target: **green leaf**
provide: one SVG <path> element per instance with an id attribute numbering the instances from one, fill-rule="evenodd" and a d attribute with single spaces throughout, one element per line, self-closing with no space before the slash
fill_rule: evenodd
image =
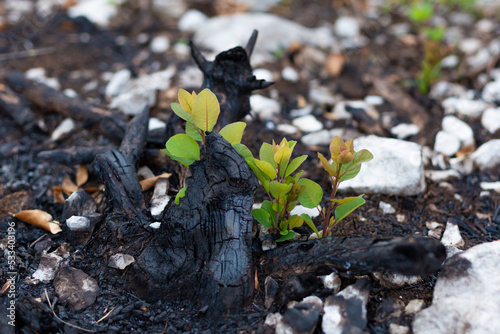
<path id="1" fill-rule="evenodd" d="M 409 10 L 408 16 L 413 22 L 418 23 L 424 22 L 429 20 L 433 15 L 434 11 L 433 5 L 431 1 L 421 1 L 413 3 Z"/>
<path id="2" fill-rule="evenodd" d="M 274 167 L 270 164 L 268 162 L 256 159 L 254 159 L 254 161 L 256 165 L 270 180 L 274 180 L 276 177 L 277 173 Z"/>
<path id="3" fill-rule="evenodd" d="M 193 91 L 194 94 L 190 94 L 190 93 L 183 89 L 179 89 L 178 94 L 178 98 L 180 105 L 184 111 L 185 111 L 190 114 L 192 113 L 192 108 L 196 95 Z"/>
<path id="4" fill-rule="evenodd" d="M 282 210 L 283 212 L 284 206 L 284 205 L 278 202 L 273 202 L 272 205 L 272 210 L 276 213 L 281 213 Z"/>
<path id="5" fill-rule="evenodd" d="M 239 144 L 234 144 L 233 147 L 236 151 L 246 159 L 252 159 L 253 161 L 253 156 L 251 152 L 244 144 L 238 143 Z"/>
<path id="6" fill-rule="evenodd" d="M 299 179 L 299 183 L 306 187 L 301 192 L 298 199 L 301 204 L 305 207 L 310 208 L 314 208 L 318 206 L 321 202 L 323 195 L 323 191 L 321 187 L 315 182 L 311 180 L 307 179 Z"/>
<path id="7" fill-rule="evenodd" d="M 285 235 L 288 233 L 289 227 L 288 229 L 289 224 L 289 220 L 283 219 L 279 225 L 279 228 L 280 234 Z"/>
<path id="8" fill-rule="evenodd" d="M 356 163 L 361 163 L 369 161 L 373 159 L 373 154 L 367 150 L 365 149 L 363 149 L 359 151 L 354 153 L 353 161 Z"/>
<path id="9" fill-rule="evenodd" d="M 361 168 L 361 164 L 352 164 L 352 162 L 350 163 L 342 166 L 341 171 L 341 176 L 344 171 L 346 173 L 340 178 L 339 182 L 341 182 L 354 178 L 359 173 Z"/>
<path id="10" fill-rule="evenodd" d="M 295 183 L 298 183 L 304 171 L 303 170 L 299 170 L 301 171 L 297 172 L 295 176 L 294 175 Z"/>
<path id="11" fill-rule="evenodd" d="M 282 235 L 281 237 L 276 240 L 276 242 L 283 242 L 291 239 L 294 238 L 295 234 L 296 234 L 295 232 L 290 230 L 286 235 Z"/>
<path id="12" fill-rule="evenodd" d="M 185 131 L 188 136 L 192 138 L 196 141 L 200 142 L 202 141 L 202 137 L 200 133 L 198 131 L 194 124 L 190 123 L 191 122 L 186 122 L 186 124 Z"/>
<path id="13" fill-rule="evenodd" d="M 260 208 L 261 209 L 256 209 L 252 210 L 252 214 L 255 219 L 261 224 L 267 228 L 269 228 L 272 226 L 272 222 L 271 217 L 269 212 L 264 209 Z"/>
<path id="14" fill-rule="evenodd" d="M 179 200 L 184 197 L 185 197 L 185 192 L 186 194 L 187 187 L 184 187 L 180 189 L 175 198 L 175 204 L 177 205 L 179 204 Z"/>
<path id="15" fill-rule="evenodd" d="M 303 213 L 301 216 L 309 227 L 320 237 L 320 236 L 319 232 L 317 228 L 314 224 L 311 218 L 308 214 Z"/>
<path id="16" fill-rule="evenodd" d="M 328 173 L 331 177 L 332 177 L 336 176 L 337 172 L 336 171 L 328 161 L 322 154 L 318 152 L 318 156 L 321 162 L 323 167 Z"/>
<path id="17" fill-rule="evenodd" d="M 342 204 L 354 201 L 360 198 L 361 196 L 361 199 L 364 195 L 365 194 L 360 194 L 362 195 L 351 197 L 347 197 L 339 199 L 332 199 L 329 201 L 334 202 L 340 204 Z"/>
<path id="18" fill-rule="evenodd" d="M 303 155 L 294 159 L 293 159 L 286 169 L 285 176 L 286 177 L 293 173 L 307 158 L 307 155 Z"/>
<path id="19" fill-rule="evenodd" d="M 269 163 L 276 169 L 278 166 L 276 162 L 274 160 L 274 153 L 272 145 L 268 143 L 263 143 L 260 149 L 259 156 L 260 160 L 265 161 Z"/>
<path id="20" fill-rule="evenodd" d="M 339 222 L 351 213 L 357 208 L 364 204 L 366 202 L 362 196 L 364 195 L 361 195 L 350 201 L 342 204 L 338 206 L 335 210 L 335 219 L 337 223 Z"/>
<path id="21" fill-rule="evenodd" d="M 193 104 L 192 115 L 194 123 L 197 127 L 204 131 L 212 131 L 212 130 L 216 123 L 220 112 L 220 106 L 216 96 L 213 92 L 206 88 L 196 96 Z"/>
<path id="22" fill-rule="evenodd" d="M 171 107 L 175 114 L 185 121 L 190 123 L 194 123 L 192 116 L 192 115 L 186 112 L 179 103 L 171 103 Z"/>
<path id="23" fill-rule="evenodd" d="M 266 200 L 262 202 L 261 208 L 265 210 L 271 214 L 275 213 L 272 208 L 272 202 L 268 200 Z"/>
<path id="24" fill-rule="evenodd" d="M 170 154 L 175 157 L 184 158 L 189 159 L 194 161 L 196 160 L 200 160 L 200 149 L 198 143 L 194 139 L 189 136 L 185 134 L 177 134 L 169 139 L 166 144 L 166 148 Z"/>
<path id="25" fill-rule="evenodd" d="M 304 222 L 304 220 L 301 216 L 293 215 L 289 220 L 289 228 L 291 229 L 302 226 Z"/>
<path id="26" fill-rule="evenodd" d="M 187 167 L 189 167 L 195 160 L 184 158 L 177 157 L 173 155 L 169 152 L 167 148 L 160 150 L 167 155 L 172 159 L 182 164 Z"/>
<path id="27" fill-rule="evenodd" d="M 292 141 L 288 141 L 288 145 L 291 150 L 293 151 L 294 148 L 297 143 L 297 141 L 290 140 Z"/>
<path id="28" fill-rule="evenodd" d="M 271 194 L 274 198 L 280 199 L 286 196 L 290 191 L 292 187 L 292 184 L 285 184 L 275 181 L 271 181 L 269 185 L 269 189 Z"/>
<path id="29" fill-rule="evenodd" d="M 247 164 L 249 165 L 252 170 L 263 186 L 265 190 L 269 193 L 269 183 L 270 181 L 267 175 L 262 172 L 257 166 L 254 161 L 258 159 L 246 159 Z"/>
<path id="30" fill-rule="evenodd" d="M 246 126 L 246 123 L 242 122 L 236 122 L 227 125 L 219 131 L 219 134 L 230 143 L 234 146 L 235 144 L 239 144 L 240 143 L 242 138 L 243 132 Z"/>

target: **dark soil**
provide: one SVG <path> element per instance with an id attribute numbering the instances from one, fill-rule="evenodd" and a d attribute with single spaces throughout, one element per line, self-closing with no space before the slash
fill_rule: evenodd
<path id="1" fill-rule="evenodd" d="M 16 331 L 24 333 L 38 332 L 36 328 L 45 328 L 47 332 L 84 332 L 56 319 L 47 304 L 46 293 L 51 301 L 55 295 L 52 283 L 32 285 L 25 281 L 38 267 L 42 247 L 37 248 L 43 235 L 49 252 L 68 241 L 65 232 L 54 235 L 12 218 L 11 214 L 23 209 L 38 209 L 50 212 L 57 221 L 61 217 L 63 205 L 55 203 L 52 194 L 52 187 L 61 184 L 66 173 L 74 180 L 76 169 L 58 163 L 35 160 L 35 154 L 42 150 L 75 146 L 118 145 L 112 140 L 80 125 L 72 134 L 56 142 L 49 141 L 51 131 L 63 120 L 63 116 L 44 110 L 38 116 L 41 127 L 29 132 L 17 127 L 14 121 L 0 113 L 0 237 L 5 239 L 8 221 L 16 221 L 17 302 L 19 310 L 29 310 L 34 298 L 40 298 L 45 312 L 39 320 L 44 324 L 34 323 L 29 313 L 18 312 Z M 151 72 L 175 64 L 180 70 L 193 61 L 178 59 L 171 49 L 163 55 L 149 53 L 142 57 L 149 45 L 137 43 L 136 34 L 144 32 L 149 34 L 165 31 L 172 42 L 185 37 L 176 28 L 176 21 L 162 22 L 153 17 L 145 18 L 134 4 L 126 6 L 109 30 L 99 30 L 85 20 L 71 20 L 61 11 L 29 38 L 35 49 L 52 48 L 50 53 L 33 57 L 15 58 L 1 61 L 2 70 L 26 70 L 37 67 L 46 68 L 47 76 L 58 78 L 63 89 L 70 88 L 96 105 L 105 106 L 103 72 L 129 68 L 138 74 Z M 94 305 L 79 313 L 57 303 L 53 310 L 63 321 L 93 331 L 112 333 L 185 333 L 272 333 L 272 329 L 263 324 L 268 311 L 264 306 L 263 282 L 265 278 L 259 265 L 260 261 L 257 251 L 254 260 L 258 284 L 254 300 L 245 312 L 228 318 L 216 325 L 210 324 L 201 315 L 186 313 L 182 303 L 162 302 L 149 304 L 124 289 L 121 272 L 107 267 L 107 254 L 100 254 L 92 238 L 87 245 L 71 249 L 70 264 L 97 279 L 101 292 Z M 366 195 L 367 203 L 335 229 L 334 235 L 386 238 L 428 233 L 425 222 L 434 221 L 444 224 L 453 217 L 459 225 L 467 249 L 477 244 L 500 239 L 500 226 L 491 220 L 500 203 L 500 195 L 493 192 L 488 197 L 481 197 L 479 183 L 498 179 L 498 171 L 480 171 L 449 181 L 450 189 L 428 181 L 426 193 L 413 197 Z M 418 47 L 395 53 L 392 47 L 382 48 L 370 45 L 354 55 L 339 78 L 321 78 L 321 82 L 339 91 L 349 91 L 348 85 L 363 81 L 360 73 L 394 74 L 403 80 L 413 78 L 421 56 Z M 368 306 L 369 330 L 373 333 L 387 333 L 388 322 L 376 322 L 379 304 L 386 299 L 402 301 L 405 305 L 412 299 L 424 299 L 428 306 L 432 300 L 432 291 L 437 275 L 431 275 L 419 283 L 402 289 L 390 290 L 383 288 L 374 279 Z M 330 21 L 339 14 L 329 1 L 314 1 L 310 2 L 292 1 L 290 6 L 273 10 L 278 14 L 308 26 L 319 26 L 318 22 Z M 426 130 L 411 140 L 433 147 L 435 133 L 439 130 L 442 111 L 437 105 L 411 88 L 406 90 L 430 113 L 431 121 Z M 243 142 L 255 153 L 262 143 L 281 139 L 281 133 L 266 128 L 265 124 L 256 120 L 249 122 Z M 330 187 L 316 157 L 317 150 L 325 154 L 327 147 L 306 147 L 299 142 L 294 153 L 310 155 L 303 175 L 318 182 L 326 189 Z M 287 119 L 287 110 L 297 107 L 297 96 L 307 97 L 307 83 L 291 84 L 280 82 L 273 87 L 279 91 L 279 100 L 286 106 L 282 116 Z M 0 30 L 0 54 L 21 51 L 21 46 L 10 43 L 13 34 L 23 36 L 24 24 L 30 20 L 29 16 L 16 26 L 7 26 Z M 168 105 L 175 100 L 177 88 L 174 83 L 173 90 L 159 93 L 159 100 L 150 115 L 167 121 L 171 113 Z M 161 164 L 144 161 L 140 165 L 150 165 L 155 173 L 174 172 L 171 182 L 172 189 L 178 188 L 175 164 L 162 157 Z M 380 200 L 392 204 L 398 213 L 384 216 L 378 206 Z M 494 137 L 482 130 L 475 131 L 478 145 Z M 403 315 L 390 321 L 404 325 L 411 325 L 412 315 Z M 367 96 L 371 91 L 371 85 L 367 83 L 351 88 Z M 96 324 L 106 313 L 117 306 L 123 306 L 123 310 Z M 193 5 L 210 13 L 215 10 L 202 1 L 192 1 Z M 94 78 L 99 88 L 83 92 L 82 86 Z M 6 258 L 0 258 L 1 278 L 8 272 Z M 272 66 L 281 67 L 294 58 L 286 55 Z M 352 284 L 357 278 L 344 276 L 342 287 Z M 98 185 L 99 180 L 91 169 L 90 183 Z M 263 191 L 258 189 L 255 202 L 263 200 Z M 278 304 L 270 310 L 274 312 L 284 309 Z M 397 215 L 405 216 L 404 222 L 397 222 Z M 82 42 L 82 34 L 90 36 Z M 0 300 L 6 301 L 5 295 L 0 295 Z M 320 289 L 315 294 L 326 293 Z M 384 59 L 376 63 L 372 59 Z"/>

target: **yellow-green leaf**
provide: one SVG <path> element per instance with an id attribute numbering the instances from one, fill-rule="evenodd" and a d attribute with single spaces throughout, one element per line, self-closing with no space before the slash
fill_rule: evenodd
<path id="1" fill-rule="evenodd" d="M 220 112 L 220 107 L 219 103 L 215 94 L 208 89 L 205 89 L 197 95 L 194 101 L 191 115 L 192 115 L 195 125 L 199 128 L 204 131 L 212 131 L 212 130 L 216 123 Z"/>
<path id="2" fill-rule="evenodd" d="M 315 182 L 311 180 L 307 179 L 300 179 L 299 182 L 301 185 L 305 186 L 305 190 L 304 188 L 299 195 L 298 199 L 301 204 L 305 207 L 310 208 L 316 208 L 321 202 L 323 195 L 323 191 L 321 187 Z"/>
<path id="3" fill-rule="evenodd" d="M 187 121 L 185 129 L 186 134 L 192 138 L 196 141 L 200 142 L 202 141 L 202 137 L 195 125 Z"/>
<path id="4" fill-rule="evenodd" d="M 171 107 L 175 114 L 187 122 L 194 123 L 192 116 L 183 109 L 179 103 L 171 103 Z"/>
<path id="5" fill-rule="evenodd" d="M 274 160 L 274 152 L 273 147 L 271 144 L 267 143 L 263 143 L 261 147 L 259 152 L 259 156 L 260 160 L 265 161 L 271 164 L 275 169 L 277 168 L 277 164 Z"/>
<path id="6" fill-rule="evenodd" d="M 190 114 L 192 113 L 193 104 L 196 96 L 195 94 L 194 96 L 185 90 L 183 89 L 179 89 L 178 94 L 178 99 L 180 104 L 184 111 L 185 111 Z"/>
<path id="7" fill-rule="evenodd" d="M 200 160 L 200 149 L 198 143 L 192 138 L 185 134 L 177 134 L 169 139 L 166 144 L 166 148 L 171 155 L 175 157 L 184 158 L 192 160 Z"/>
<path id="8" fill-rule="evenodd" d="M 175 204 L 178 205 L 179 203 L 180 198 L 186 197 L 185 196 L 185 192 L 186 194 L 187 187 L 184 187 L 180 189 L 175 198 Z"/>
<path id="9" fill-rule="evenodd" d="M 232 145 L 238 144 L 240 143 L 242 138 L 243 132 L 246 126 L 246 123 L 242 122 L 236 122 L 227 125 L 219 131 L 219 134 L 225 139 Z"/>
<path id="10" fill-rule="evenodd" d="M 307 155 L 303 155 L 301 156 L 296 158 L 291 161 L 286 170 L 285 177 L 287 177 L 291 174 L 307 159 Z"/>
<path id="11" fill-rule="evenodd" d="M 328 173 L 331 177 L 333 177 L 337 174 L 335 170 L 330 164 L 326 158 L 320 153 L 318 151 L 318 156 L 321 162 L 323 167 Z"/>
<path id="12" fill-rule="evenodd" d="M 365 203 L 365 200 L 361 197 L 364 195 L 361 195 L 350 201 L 342 204 L 338 206 L 335 210 L 335 220 L 337 224 L 339 222 L 346 217 L 356 209 Z"/>
<path id="13" fill-rule="evenodd" d="M 274 198 L 284 198 L 290 191 L 292 187 L 292 185 L 290 184 L 286 184 L 280 183 L 276 181 L 271 181 L 269 185 L 269 189 L 271 194 Z"/>
<path id="14" fill-rule="evenodd" d="M 256 165 L 265 175 L 269 177 L 270 180 L 274 180 L 276 177 L 277 173 L 273 166 L 267 162 L 262 160 L 254 159 L 254 161 Z"/>
<path id="15" fill-rule="evenodd" d="M 278 165 L 282 165 L 284 169 L 286 165 L 291 157 L 292 151 L 288 146 L 281 146 L 274 155 L 273 159 Z"/>
<path id="16" fill-rule="evenodd" d="M 292 217 L 289 221 L 289 228 L 291 229 L 302 226 L 304 222 L 304 219 L 300 216 L 292 216 Z"/>

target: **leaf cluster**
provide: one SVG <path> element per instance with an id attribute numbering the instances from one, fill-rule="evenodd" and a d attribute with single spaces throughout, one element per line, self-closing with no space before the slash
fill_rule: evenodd
<path id="1" fill-rule="evenodd" d="M 171 137 L 166 143 L 166 147 L 162 151 L 174 160 L 187 167 L 196 161 L 201 160 L 201 152 L 200 145 L 206 148 L 205 143 L 206 134 L 212 131 L 217 122 L 220 111 L 220 106 L 216 95 L 208 89 L 204 89 L 198 95 L 194 91 L 190 93 L 183 89 L 178 90 L 178 99 L 179 103 L 172 103 L 171 106 L 174 113 L 186 122 L 185 133 L 178 134 Z M 246 126 L 245 122 L 236 122 L 227 125 L 219 131 L 220 135 L 233 145 L 239 144 Z M 180 198 L 184 197 L 186 191 L 186 187 L 182 187 L 176 196 L 175 203 L 178 204 Z"/>

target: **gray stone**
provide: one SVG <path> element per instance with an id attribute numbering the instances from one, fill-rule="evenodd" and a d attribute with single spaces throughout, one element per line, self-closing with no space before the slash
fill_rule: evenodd
<path id="1" fill-rule="evenodd" d="M 441 240 L 441 243 L 446 246 L 461 247 L 465 244 L 464 240 L 461 236 L 460 231 L 458 225 L 457 225 L 450 221 L 448 221 L 446 225 L 446 227 Z"/>
<path id="2" fill-rule="evenodd" d="M 383 214 L 391 214 L 396 212 L 396 211 L 393 206 L 389 203 L 385 203 L 387 202 L 380 201 L 379 204 L 379 209 L 381 209 Z"/>
<path id="3" fill-rule="evenodd" d="M 320 131 L 315 132 L 305 135 L 301 137 L 301 141 L 304 145 L 309 146 L 325 145 L 329 145 L 331 141 L 334 137 L 334 135 L 332 135 L 331 131 L 325 129 Z"/>
<path id="4" fill-rule="evenodd" d="M 500 181 L 496 181 L 498 182 L 481 182 L 480 185 L 481 189 L 486 190 L 492 190 L 500 193 Z"/>
<path id="5" fill-rule="evenodd" d="M 270 276 L 267 276 L 265 280 L 264 287 L 265 285 L 265 301 L 264 306 L 265 304 L 266 309 L 269 309 L 271 307 L 275 300 L 279 289 L 279 286 L 275 279 Z"/>
<path id="6" fill-rule="evenodd" d="M 411 333 L 411 331 L 409 327 L 402 325 L 400 325 L 393 323 L 392 322 L 389 326 L 389 334 L 407 334 Z"/>
<path id="7" fill-rule="evenodd" d="M 135 261 L 134 257 L 128 254 L 117 253 L 117 254 L 112 255 L 109 259 L 108 263 L 108 267 L 109 267 L 121 270 L 125 269 L 126 267 L 135 262 Z"/>
<path id="8" fill-rule="evenodd" d="M 496 333 L 500 327 L 500 275 L 500 241 L 496 241 L 478 245 L 453 256 L 446 261 L 434 287 L 432 306 L 423 310 L 416 315 L 413 322 L 413 330 L 415 334 L 465 333 L 472 334 Z"/>
<path id="9" fill-rule="evenodd" d="M 495 28 L 496 25 L 497 24 L 492 21 L 488 19 L 484 18 L 476 22 L 475 27 L 475 29 L 479 32 L 483 34 L 487 34 L 493 32 Z"/>
<path id="10" fill-rule="evenodd" d="M 255 45 L 253 57 L 263 56 L 272 61 L 272 55 L 276 50 L 285 49 L 293 42 L 298 42 L 306 45 L 317 46 L 327 48 L 335 44 L 335 40 L 328 28 L 321 28 L 311 29 L 272 14 L 262 13 L 242 13 L 229 16 L 218 16 L 208 19 L 197 31 L 194 37 L 194 42 L 198 45 L 202 46 L 213 51 L 213 54 L 217 54 L 228 49 L 241 45 L 246 45 L 249 37 L 254 29 L 259 30 L 259 37 Z"/>
<path id="11" fill-rule="evenodd" d="M 203 74 L 199 69 L 197 66 L 188 66 L 183 70 L 178 73 L 178 85 L 181 87 L 201 87 L 203 83 Z"/>
<path id="12" fill-rule="evenodd" d="M 335 296 L 331 296 L 326 299 L 324 309 L 324 313 L 322 321 L 322 329 L 325 334 L 350 333 L 364 333 L 367 324 L 366 307 L 370 290 L 370 283 L 365 279 L 360 279 L 353 285 L 347 287 Z"/>
<path id="13" fill-rule="evenodd" d="M 309 100 L 313 103 L 320 105 L 334 105 L 338 100 L 338 99 L 329 88 L 320 86 L 313 80 L 310 85 L 309 92 Z"/>
<path id="14" fill-rule="evenodd" d="M 377 106 L 381 105 L 384 103 L 384 99 L 382 97 L 375 95 L 369 95 L 364 98 L 364 102 L 365 102 L 370 105 Z"/>
<path id="15" fill-rule="evenodd" d="M 476 38 L 467 38 L 463 40 L 460 43 L 459 47 L 460 51 L 467 55 L 471 55 L 475 53 L 481 48 L 482 44 L 481 40 L 480 40 Z"/>
<path id="16" fill-rule="evenodd" d="M 479 147 L 471 156 L 472 159 L 477 166 L 482 170 L 492 168 L 496 168 L 500 163 L 500 139 L 492 139 Z"/>
<path id="17" fill-rule="evenodd" d="M 89 218 L 88 217 L 80 216 L 75 216 L 73 215 L 66 220 L 66 224 L 69 229 L 74 232 L 77 231 L 84 231 L 86 232 L 91 231 L 91 223 Z"/>
<path id="18" fill-rule="evenodd" d="M 190 9 L 182 16 L 178 23 L 179 30 L 185 32 L 194 33 L 207 21 L 207 16 L 198 10 L 196 9 Z"/>
<path id="19" fill-rule="evenodd" d="M 333 294 L 337 294 L 340 290 L 341 286 L 341 280 L 339 276 L 339 275 L 334 272 L 330 274 L 325 276 L 321 276 L 321 279 L 325 288 L 333 290 Z"/>
<path id="20" fill-rule="evenodd" d="M 291 307 L 287 308 L 283 315 L 278 321 L 276 327 L 276 334 L 312 334 L 315 330 L 319 321 L 320 316 L 323 305 L 321 299 L 315 296 L 310 296 L 303 299 L 301 302 L 297 303 Z"/>
<path id="21" fill-rule="evenodd" d="M 56 272 L 63 258 L 53 253 L 48 253 L 50 254 L 45 254 L 41 256 L 40 262 L 36 271 L 32 274 L 33 279 L 36 279 L 44 283 L 48 283 L 54 279 Z"/>
<path id="22" fill-rule="evenodd" d="M 148 131 L 151 132 L 155 130 L 164 129 L 166 128 L 166 126 L 165 122 L 155 117 L 153 117 L 149 119 L 148 124 Z"/>
<path id="23" fill-rule="evenodd" d="M 424 308 L 425 304 L 425 301 L 422 299 L 414 299 L 410 301 L 409 301 L 405 308 L 405 313 L 408 314 L 414 314 L 420 311 Z"/>
<path id="24" fill-rule="evenodd" d="M 448 156 L 451 156 L 458 152 L 461 146 L 459 138 L 452 133 L 444 131 L 440 131 L 436 134 L 434 147 L 434 151 L 444 154 Z"/>
<path id="25" fill-rule="evenodd" d="M 307 115 L 301 117 L 295 118 L 292 122 L 292 124 L 300 130 L 304 132 L 315 132 L 323 129 L 323 124 L 319 121 L 312 115 Z"/>
<path id="26" fill-rule="evenodd" d="M 112 1 L 90 0 L 78 2 L 67 10 L 68 17 L 74 18 L 82 16 L 88 19 L 89 21 L 102 28 L 106 28 L 110 23 L 111 19 L 118 14 L 118 5 L 122 4 L 125 0 Z"/>
<path id="27" fill-rule="evenodd" d="M 379 193 L 395 195 L 413 196 L 422 193 L 425 189 L 425 180 L 423 170 L 422 151 L 422 147 L 415 143 L 401 140 L 384 138 L 372 135 L 370 136 L 360 137 L 354 140 L 354 148 L 357 152 L 361 149 L 367 149 L 373 154 L 374 158 L 370 161 L 362 164 L 360 173 L 353 179 L 342 182 L 339 189 L 344 190 L 352 190 L 358 193 Z"/>
<path id="28" fill-rule="evenodd" d="M 174 66 L 170 66 L 165 70 L 142 76 L 136 79 L 130 81 L 124 85 L 117 95 L 113 97 L 110 103 L 110 107 L 118 109 L 127 115 L 136 115 L 142 111 L 147 105 L 152 106 L 156 103 L 156 94 L 157 90 L 165 90 L 169 88 L 171 79 L 176 71 Z"/>
<path id="29" fill-rule="evenodd" d="M 419 276 L 413 276 L 415 275 L 409 276 L 400 274 L 392 272 L 374 272 L 373 277 L 384 287 L 390 289 L 396 289 L 415 284 L 421 281 L 423 279 Z"/>
<path id="30" fill-rule="evenodd" d="M 458 84 L 445 81 L 440 81 L 432 86 L 429 96 L 434 99 L 440 100 L 444 99 L 448 97 L 455 97 L 460 96 L 466 92 L 466 88 L 463 86 Z"/>
<path id="31" fill-rule="evenodd" d="M 105 95 L 108 100 L 120 94 L 121 91 L 126 87 L 129 82 L 131 78 L 131 71 L 128 69 L 123 69 L 118 71 L 112 75 L 105 89 Z"/>
<path id="32" fill-rule="evenodd" d="M 489 132 L 493 134 L 494 133 L 500 129 L 500 108 L 489 108 L 484 111 L 484 112 L 481 118 L 481 123 L 484 128 Z"/>
<path id="33" fill-rule="evenodd" d="M 66 303 L 75 311 L 81 311 L 94 304 L 96 298 L 99 292 L 99 288 L 95 279 L 89 276 L 82 271 L 66 265 L 60 268 L 54 280 L 54 285 L 55 291 L 62 303 Z"/>
<path id="34" fill-rule="evenodd" d="M 256 79 L 260 80 L 264 80 L 269 82 L 273 82 L 275 81 L 273 73 L 269 70 L 264 68 L 257 68 L 253 70 L 253 75 L 255 75 Z"/>
<path id="35" fill-rule="evenodd" d="M 187 10 L 187 5 L 185 0 L 152 0 L 152 6 L 154 14 L 159 16 L 164 22 L 169 22 L 169 20 L 173 18 L 176 19 L 180 18 Z"/>
<path id="36" fill-rule="evenodd" d="M 156 182 L 153 195 L 151 199 L 151 206 L 150 211 L 153 218 L 159 220 L 163 215 L 163 213 L 167 205 L 170 201 L 171 197 L 167 194 L 168 190 L 169 182 L 167 178 L 159 178 Z"/>
<path id="37" fill-rule="evenodd" d="M 43 84 L 52 88 L 56 90 L 60 90 L 61 86 L 57 78 L 50 78 L 46 76 L 46 70 L 43 68 L 32 68 L 28 70 L 25 73 L 26 78 Z"/>
<path id="38" fill-rule="evenodd" d="M 446 69 L 450 69 L 455 68 L 459 65 L 460 61 L 460 58 L 456 55 L 453 54 L 446 57 L 441 60 L 441 66 Z"/>

